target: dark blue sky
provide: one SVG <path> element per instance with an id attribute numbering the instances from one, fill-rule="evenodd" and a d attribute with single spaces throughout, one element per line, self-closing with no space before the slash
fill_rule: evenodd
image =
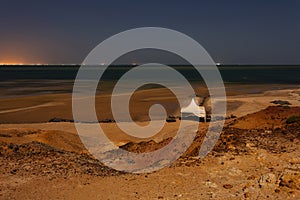
<path id="1" fill-rule="evenodd" d="M 112 35 L 128 29 L 140 27 L 152 26 L 169 28 L 177 30 L 190 36 L 199 42 L 210 54 L 216 62 L 243 64 L 300 64 L 300 1 L 295 0 L 283 1 L 258 1 L 253 0 L 249 1 L 166 1 L 137 1 L 133 0 L 127 1 L 63 1 L 33 1 L 29 0 L 23 1 L 8 0 L 0 2 L 0 63 L 11 62 L 38 63 L 81 63 L 90 50 L 103 40 Z M 141 56 L 133 59 L 142 60 Z"/>

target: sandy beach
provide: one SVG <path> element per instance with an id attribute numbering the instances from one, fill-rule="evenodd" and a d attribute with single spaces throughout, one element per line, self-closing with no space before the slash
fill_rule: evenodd
<path id="1" fill-rule="evenodd" d="M 116 171 L 108 168 L 92 157 L 82 144 L 77 133 L 73 122 L 49 122 L 52 118 L 61 119 L 72 119 L 70 94 L 47 94 L 22 97 L 4 98 L 0 99 L 0 140 L 1 196 L 5 199 L 15 198 L 38 199 L 42 198 L 53 199 L 83 199 L 90 198 L 113 199 L 117 198 L 130 199 L 239 199 L 275 199 L 279 198 L 296 199 L 300 196 L 300 180 L 299 133 L 300 123 L 287 124 L 285 120 L 294 115 L 300 115 L 300 90 L 292 86 L 291 89 L 267 90 L 271 87 L 264 86 L 265 90 L 254 94 L 245 89 L 242 93 L 236 88 L 243 87 L 234 86 L 227 96 L 227 118 L 222 134 L 213 150 L 208 156 L 200 161 L 196 156 L 209 123 L 200 123 L 198 135 L 189 149 L 182 157 L 169 167 L 149 174 L 128 174 Z M 166 124 L 162 131 L 150 138 L 138 139 L 124 134 L 115 123 L 99 123 L 108 136 L 119 147 L 132 151 L 152 151 L 161 146 L 176 134 L 180 122 L 177 118 L 176 122 Z M 164 89 L 153 89 L 148 91 L 140 91 L 135 94 L 134 104 L 136 120 L 142 125 L 147 123 L 147 106 L 143 106 L 140 102 L 152 104 L 158 100 L 168 105 L 176 103 L 174 99 L 169 97 Z M 96 98 L 97 103 L 104 105 L 109 103 L 109 95 L 101 95 Z M 101 109 L 101 120 L 112 119 L 109 109 Z M 169 106 L 168 114 L 178 117 L 178 111 Z M 276 100 L 287 101 L 290 105 L 277 105 Z M 157 98 L 151 99 L 151 94 Z"/>

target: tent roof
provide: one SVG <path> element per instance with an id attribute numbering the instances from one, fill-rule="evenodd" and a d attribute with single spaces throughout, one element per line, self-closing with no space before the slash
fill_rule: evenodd
<path id="1" fill-rule="evenodd" d="M 188 113 L 193 114 L 199 117 L 206 117 L 205 107 L 203 106 L 198 106 L 196 103 L 194 97 L 191 101 L 191 102 L 187 107 L 183 107 L 181 110 L 181 113 Z"/>

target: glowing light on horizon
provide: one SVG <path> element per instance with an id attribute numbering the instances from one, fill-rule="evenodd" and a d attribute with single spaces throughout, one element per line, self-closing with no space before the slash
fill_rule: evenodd
<path id="1" fill-rule="evenodd" d="M 31 58 L 23 56 L 13 55 L 2 55 L 0 58 L 0 65 L 44 65 L 45 63 L 42 59 L 38 59 L 34 61 Z M 33 61 L 30 61 L 31 60 Z"/>
<path id="2" fill-rule="evenodd" d="M 6 62 L 4 63 L 0 63 L 0 65 L 27 65 L 24 63 L 14 63 L 10 62 Z"/>
<path id="3" fill-rule="evenodd" d="M 43 63 L 32 63 L 18 62 L 0 62 L 0 65 L 46 65 Z"/>

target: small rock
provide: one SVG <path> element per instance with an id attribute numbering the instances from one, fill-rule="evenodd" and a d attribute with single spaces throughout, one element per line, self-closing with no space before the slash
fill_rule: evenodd
<path id="1" fill-rule="evenodd" d="M 217 184 L 214 183 L 210 181 L 206 181 L 205 184 L 205 185 L 209 187 L 216 188 L 218 187 Z"/>
<path id="2" fill-rule="evenodd" d="M 251 197 L 250 196 L 250 195 L 247 191 L 245 194 L 244 192 L 244 197 L 247 198 Z"/>
<path id="3" fill-rule="evenodd" d="M 296 173 L 287 173 L 289 174 L 284 174 L 280 179 L 280 181 L 279 186 L 283 187 L 287 187 L 291 189 L 298 189 L 299 191 L 300 187 L 300 174 Z"/>
<path id="4" fill-rule="evenodd" d="M 230 184 L 226 184 L 222 186 L 226 189 L 230 189 L 234 187 Z"/>
<path id="5" fill-rule="evenodd" d="M 30 171 L 32 168 L 28 165 L 27 165 L 22 168 L 26 171 Z"/>
<path id="6" fill-rule="evenodd" d="M 269 187 L 273 188 L 277 186 L 277 180 L 276 176 L 272 173 L 269 173 L 262 175 L 259 180 L 259 187 L 266 187 L 271 188 Z"/>
<path id="7" fill-rule="evenodd" d="M 250 142 L 248 142 L 247 144 L 246 142 L 246 147 L 251 148 L 256 146 L 256 145 Z"/>
<path id="8" fill-rule="evenodd" d="M 242 170 L 238 169 L 233 167 L 234 168 L 230 168 L 228 171 L 228 174 L 232 176 L 240 176 L 242 174 Z"/>

